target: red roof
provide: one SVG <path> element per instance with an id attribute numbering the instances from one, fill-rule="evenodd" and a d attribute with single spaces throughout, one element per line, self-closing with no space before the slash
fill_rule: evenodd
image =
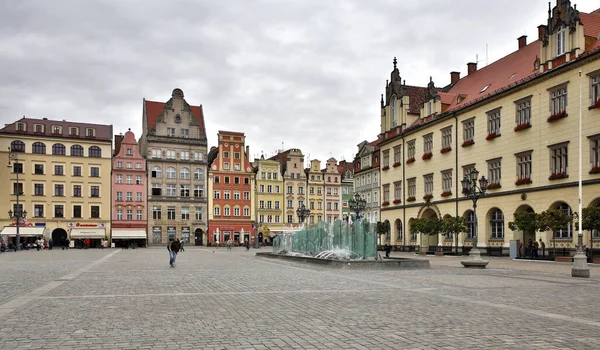
<path id="1" fill-rule="evenodd" d="M 416 114 L 420 114 L 421 106 L 424 100 L 426 88 L 424 87 L 420 87 L 407 85 L 407 94 L 409 97 L 409 113 Z"/>
<path id="2" fill-rule="evenodd" d="M 147 100 L 144 100 L 147 126 L 147 130 L 155 127 L 157 119 L 164 109 L 166 103 Z M 190 106 L 193 115 L 199 123 L 201 131 L 206 135 L 202 106 Z"/>
<path id="3" fill-rule="evenodd" d="M 591 13 L 580 13 L 580 18 L 584 25 L 584 35 L 592 37 L 597 38 L 600 33 L 600 9 L 599 9 Z"/>
<path id="4" fill-rule="evenodd" d="M 443 92 L 438 92 L 442 104 L 446 104 L 449 105 L 453 102 L 456 97 L 456 95 Z"/>

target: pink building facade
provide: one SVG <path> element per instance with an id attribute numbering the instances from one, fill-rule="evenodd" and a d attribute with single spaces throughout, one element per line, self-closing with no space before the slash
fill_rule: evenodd
<path id="1" fill-rule="evenodd" d="M 111 242 L 117 246 L 147 246 L 147 206 L 146 183 L 147 179 L 146 162 L 140 153 L 138 144 L 133 133 L 129 131 L 122 135 L 115 136 L 115 154 L 112 161 L 112 209 Z"/>

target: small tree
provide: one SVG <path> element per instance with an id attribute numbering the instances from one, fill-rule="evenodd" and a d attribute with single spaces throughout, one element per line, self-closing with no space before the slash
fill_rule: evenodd
<path id="1" fill-rule="evenodd" d="M 591 207 L 583 209 L 582 228 L 584 230 L 590 230 L 590 258 L 593 258 L 593 234 L 594 230 L 600 230 L 600 207 Z"/>
<path id="2" fill-rule="evenodd" d="M 456 236 L 456 255 L 458 255 L 458 234 L 467 230 L 466 222 L 465 218 L 460 216 L 455 217 L 447 217 L 442 220 L 441 227 L 442 231 Z"/>
<path id="3" fill-rule="evenodd" d="M 390 227 L 389 222 L 384 222 L 378 221 L 376 224 L 376 229 L 379 236 L 383 235 L 387 235 L 387 234 L 389 231 Z"/>
<path id="4" fill-rule="evenodd" d="M 566 211 L 559 209 L 550 209 L 541 213 L 536 216 L 536 226 L 537 230 L 542 231 L 551 231 L 553 236 L 553 254 L 556 258 L 556 247 L 555 243 L 556 239 L 556 232 L 573 222 L 573 218 Z"/>
<path id="5" fill-rule="evenodd" d="M 514 221 L 509 222 L 508 225 L 509 228 L 514 231 L 519 230 L 524 233 L 534 233 L 538 228 L 537 223 L 537 219 L 539 215 L 534 212 L 526 211 L 520 211 L 513 214 Z M 523 251 L 524 256 L 527 256 L 527 250 L 528 248 L 524 245 L 527 248 Z M 525 240 L 525 235 L 523 235 L 523 241 Z M 524 244 L 527 242 L 522 242 Z M 519 255 L 521 254 L 519 251 Z"/>

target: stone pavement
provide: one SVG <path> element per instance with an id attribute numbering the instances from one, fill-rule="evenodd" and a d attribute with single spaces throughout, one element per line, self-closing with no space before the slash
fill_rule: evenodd
<path id="1" fill-rule="evenodd" d="M 518 262 L 502 258 L 493 258 L 487 270 L 468 270 L 460 267 L 460 259 L 449 257 L 430 257 L 431 270 L 341 270 L 257 258 L 254 249 L 236 248 L 232 250 L 188 247 L 178 258 L 177 268 L 169 268 L 166 249 L 34 251 L 0 254 L 0 348 L 5 349 L 475 349 L 600 349 L 600 268 L 593 265 L 590 279 L 570 278 L 570 264 Z M 416 256 L 403 253 L 391 253 L 400 256 Z"/>

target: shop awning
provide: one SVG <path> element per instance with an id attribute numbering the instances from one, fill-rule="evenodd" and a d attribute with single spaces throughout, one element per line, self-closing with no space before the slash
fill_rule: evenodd
<path id="1" fill-rule="evenodd" d="M 112 229 L 112 239 L 147 239 L 147 235 L 146 230 L 142 229 Z"/>
<path id="2" fill-rule="evenodd" d="M 106 237 L 105 228 L 71 228 L 70 237 L 72 239 L 79 239 L 83 238 L 83 239 L 87 238 L 92 239 L 102 239 Z"/>
<path id="3" fill-rule="evenodd" d="M 46 227 L 24 226 L 19 226 L 19 235 L 23 237 L 35 237 L 42 236 Z M 16 226 L 5 226 L 0 234 L 0 235 L 5 236 L 15 237 L 17 228 Z"/>

